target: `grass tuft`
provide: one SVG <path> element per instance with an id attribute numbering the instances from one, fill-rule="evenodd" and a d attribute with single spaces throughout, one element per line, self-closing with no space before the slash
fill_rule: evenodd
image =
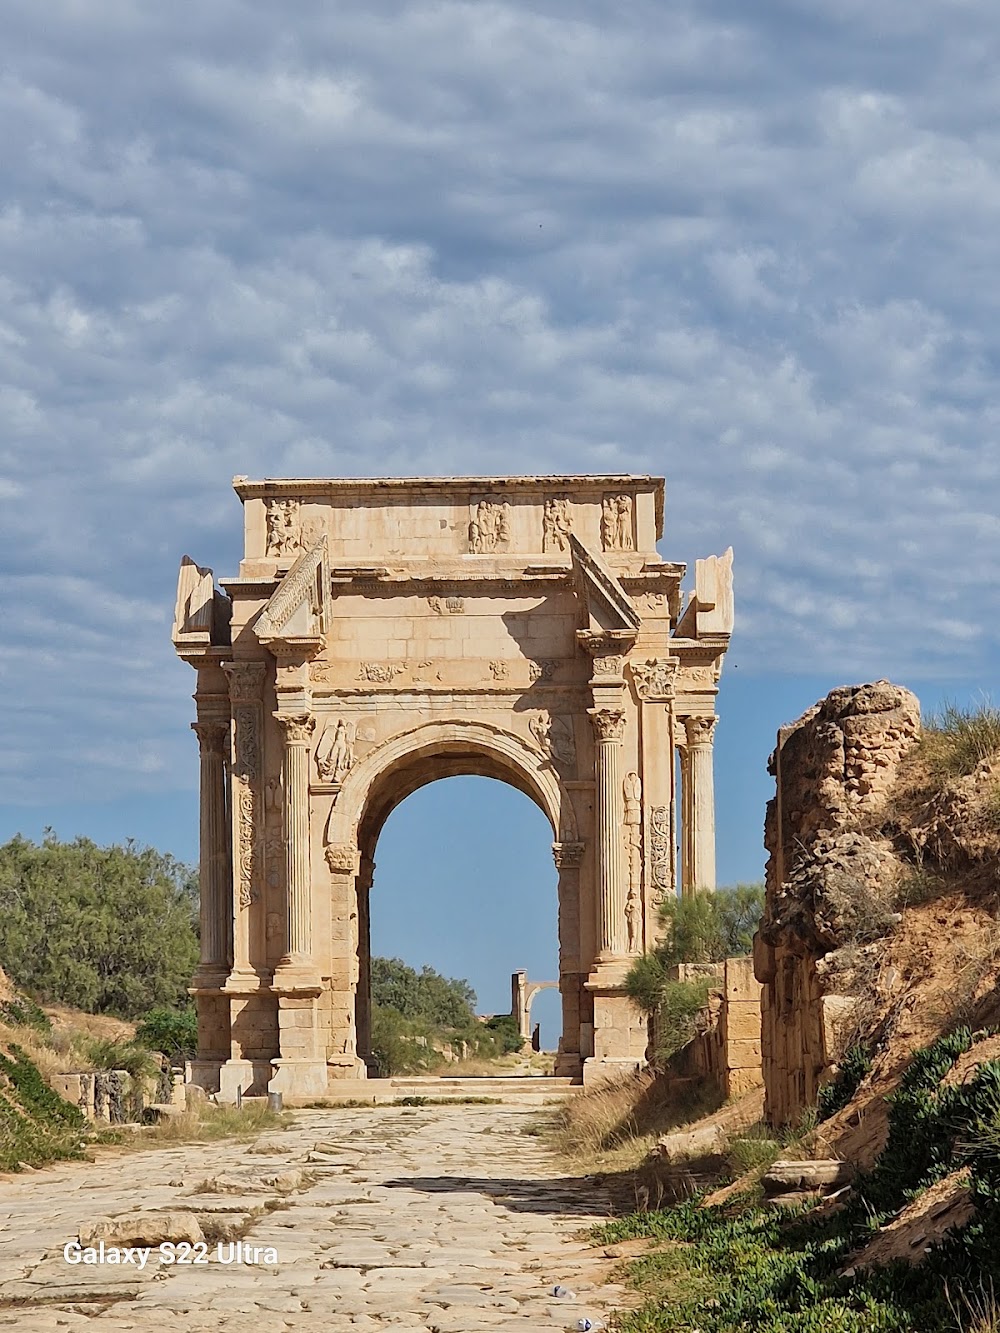
<path id="1" fill-rule="evenodd" d="M 980 764 L 1000 752 L 1000 710 L 985 696 L 978 704 L 964 707 L 948 702 L 936 713 L 924 720 L 918 753 L 935 777 L 946 778 L 972 774 Z"/>

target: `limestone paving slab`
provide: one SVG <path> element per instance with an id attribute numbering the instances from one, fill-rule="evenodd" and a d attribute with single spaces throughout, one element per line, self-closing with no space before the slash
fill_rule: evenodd
<path id="1" fill-rule="evenodd" d="M 438 1106 L 415 1109 L 372 1107 L 297 1112 L 289 1129 L 266 1138 L 267 1153 L 238 1142 L 103 1155 L 95 1164 L 65 1164 L 3 1182 L 4 1206 L 0 1219 L 0 1327 L 33 1333 L 87 1327 L 94 1333 L 161 1333 L 166 1321 L 173 1333 L 252 1330 L 414 1330 L 462 1333 L 501 1329 L 527 1333 L 571 1327 L 582 1313 L 606 1320 L 609 1309 L 627 1300 L 621 1289 L 600 1284 L 614 1268 L 580 1238 L 586 1227 L 607 1218 L 610 1201 L 592 1181 L 566 1179 L 531 1129 L 537 1113 L 518 1106 Z M 244 1230 L 240 1255 L 253 1254 L 253 1261 L 224 1262 L 210 1239 L 205 1263 L 167 1265 L 153 1251 L 146 1267 L 69 1264 L 62 1248 L 96 1219 L 152 1210 L 191 1214 L 206 1226 L 236 1220 Z M 230 1180 L 239 1194 L 201 1194 L 200 1181 Z M 551 1286 L 569 1284 L 578 1292 L 573 1306 L 552 1301 Z M 333 1171 L 310 1162 L 319 1149 L 343 1162 Z"/>

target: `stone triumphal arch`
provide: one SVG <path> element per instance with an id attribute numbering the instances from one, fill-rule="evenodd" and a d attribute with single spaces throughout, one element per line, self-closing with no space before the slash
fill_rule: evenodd
<path id="1" fill-rule="evenodd" d="M 632 958 L 654 940 L 659 900 L 678 889 L 715 885 L 712 749 L 717 684 L 733 621 L 731 553 L 698 561 L 694 589 L 682 600 L 683 565 L 664 561 L 655 550 L 663 529 L 663 481 L 653 477 L 618 475 L 423 479 L 234 481 L 245 512 L 245 555 L 237 575 L 216 588 L 213 573 L 183 559 L 172 632 L 176 651 L 197 670 L 195 729 L 201 752 L 201 960 L 192 985 L 200 1025 L 195 1080 L 220 1093 L 282 1091 L 289 1099 L 322 1097 L 334 1080 L 366 1077 L 369 1047 L 368 906 L 377 837 L 390 810 L 417 788 L 444 775 L 473 774 L 503 779 L 535 800 L 552 825 L 559 903 L 560 1072 L 597 1077 L 642 1061 L 648 1034 L 621 987 Z M 675 754 L 680 753 L 680 793 L 675 793 Z"/>

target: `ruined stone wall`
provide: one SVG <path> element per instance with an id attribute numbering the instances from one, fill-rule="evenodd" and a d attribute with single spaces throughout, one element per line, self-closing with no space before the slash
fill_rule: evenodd
<path id="1" fill-rule="evenodd" d="M 761 987 L 755 978 L 751 958 L 731 958 L 716 964 L 681 964 L 675 970 L 677 980 L 693 980 L 707 975 L 718 979 L 718 986 L 711 991 L 698 1034 L 688 1045 L 674 1071 L 682 1076 L 703 1078 L 715 1083 L 723 1098 L 735 1097 L 761 1085 Z"/>
<path id="2" fill-rule="evenodd" d="M 761 1053 L 766 1094 L 765 1115 L 771 1125 L 792 1123 L 815 1102 L 819 1087 L 837 1058 L 845 1020 L 854 1006 L 853 997 L 838 992 L 837 952 L 864 941 L 893 908 L 898 865 L 888 844 L 866 832 L 893 786 L 902 757 L 919 734 L 919 704 L 913 693 L 884 681 L 837 689 L 780 732 L 768 767 L 776 781 L 776 794 L 767 807 L 764 841 L 768 852 L 765 912 L 755 941 L 754 970 L 762 988 Z"/>

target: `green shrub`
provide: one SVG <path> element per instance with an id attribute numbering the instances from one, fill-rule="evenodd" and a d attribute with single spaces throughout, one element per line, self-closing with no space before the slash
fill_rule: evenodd
<path id="1" fill-rule="evenodd" d="M 693 1039 L 697 1031 L 697 1019 L 707 1005 L 710 991 L 717 983 L 714 978 L 697 978 L 691 980 L 666 982 L 661 989 L 659 1002 L 654 1018 L 655 1052 L 657 1063 L 664 1064 Z"/>
<path id="2" fill-rule="evenodd" d="M 665 899 L 660 908 L 663 937 L 654 950 L 665 967 L 681 963 L 707 963 L 750 954 L 754 935 L 763 911 L 765 887 L 761 884 L 739 884 L 714 891 L 699 890 L 694 893 Z"/>
<path id="3" fill-rule="evenodd" d="M 405 1074 L 425 1074 L 439 1058 L 431 1044 L 432 1033 L 428 1026 L 410 1020 L 391 1007 L 373 1004 L 371 1012 L 371 1053 L 376 1066 L 377 1076 L 384 1078 Z"/>
<path id="4" fill-rule="evenodd" d="M 95 1068 L 102 1070 L 123 1070 L 134 1080 L 157 1077 L 161 1067 L 150 1049 L 134 1042 L 118 1041 L 106 1038 L 95 1038 L 86 1043 L 86 1053 Z"/>
<path id="5" fill-rule="evenodd" d="M 494 1036 L 499 1054 L 515 1053 L 521 1051 L 523 1045 L 523 1041 L 513 1014 L 499 1014 L 489 1018 L 482 1026 L 486 1031 Z"/>
<path id="6" fill-rule="evenodd" d="M 408 1020 L 422 1020 L 439 1027 L 460 1028 L 475 1020 L 476 995 L 467 981 L 446 978 L 427 965 L 418 972 L 400 960 L 376 957 L 371 959 L 371 993 L 373 1005 L 394 1010 Z"/>
<path id="7" fill-rule="evenodd" d="M 49 1087 L 34 1064 L 20 1047 L 12 1045 L 6 1054 L 0 1052 L 0 1170 L 18 1170 L 22 1163 L 37 1167 L 58 1159 L 82 1157 L 82 1132 L 86 1122 L 79 1108 L 64 1100 Z"/>
<path id="8" fill-rule="evenodd" d="M 40 1033 L 47 1034 L 51 1032 L 52 1025 L 48 1017 L 37 1003 L 28 997 L 19 994 L 0 1005 L 0 1020 L 12 1026 L 21 1026 L 30 1028 Z"/>
<path id="9" fill-rule="evenodd" d="M 864 1077 L 870 1072 L 872 1065 L 872 1056 L 866 1048 L 860 1045 L 851 1046 L 841 1060 L 835 1077 L 820 1087 L 817 1100 L 818 1119 L 822 1121 L 828 1119 L 848 1104 L 853 1098 Z"/>
<path id="10" fill-rule="evenodd" d="M 136 1043 L 152 1051 L 162 1052 L 174 1065 L 194 1058 L 197 1052 L 197 1016 L 193 1007 L 180 1010 L 163 1008 L 151 1010 L 136 1030 L 135 1039 Z"/>
<path id="11" fill-rule="evenodd" d="M 49 833 L 40 846 L 18 836 L 0 847 L 0 958 L 15 984 L 44 1001 L 57 1001 L 95 1013 L 141 1016 L 153 1005 L 184 1004 L 197 956 L 196 914 L 197 888 L 191 871 L 171 857 L 131 845 L 102 848 L 85 838 L 64 844 Z"/>

